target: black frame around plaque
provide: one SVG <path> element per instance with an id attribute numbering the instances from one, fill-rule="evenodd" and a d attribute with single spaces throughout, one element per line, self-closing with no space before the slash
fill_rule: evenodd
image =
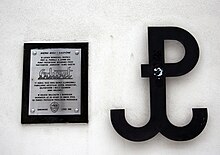
<path id="1" fill-rule="evenodd" d="M 21 122 L 23 124 L 46 123 L 88 123 L 88 46 L 89 42 L 70 42 L 66 43 L 61 42 L 63 43 L 24 43 L 24 47 L 23 68 L 23 76 L 22 97 L 22 103 Z M 36 48 L 40 49 L 51 48 L 80 48 L 81 50 L 81 114 L 79 115 L 28 115 L 29 103 L 29 95 L 30 73 L 30 59 L 31 49 L 32 49 Z"/>

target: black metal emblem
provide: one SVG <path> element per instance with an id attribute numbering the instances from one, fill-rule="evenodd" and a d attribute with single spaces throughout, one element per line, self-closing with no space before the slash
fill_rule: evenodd
<path id="1" fill-rule="evenodd" d="M 191 121 L 188 125 L 181 127 L 175 126 L 168 120 L 166 112 L 166 77 L 171 77 L 184 75 L 193 69 L 197 62 L 199 57 L 199 48 L 197 43 L 194 37 L 187 31 L 177 27 L 148 27 L 149 53 L 149 64 L 141 64 L 141 76 L 145 78 L 148 77 L 150 78 L 150 104 L 151 116 L 149 122 L 145 126 L 139 127 L 134 127 L 127 123 L 125 116 L 125 109 L 117 109 L 111 110 L 111 121 L 113 126 L 118 133 L 123 137 L 129 140 L 134 141 L 144 141 L 149 139 L 155 136 L 159 132 L 166 137 L 172 140 L 179 141 L 184 141 L 192 139 L 199 135 L 203 130 L 207 122 L 208 115 L 207 108 L 192 108 L 193 116 Z M 185 56 L 180 62 L 176 63 L 164 63 L 164 40 L 176 40 L 183 44 L 185 51 Z"/>

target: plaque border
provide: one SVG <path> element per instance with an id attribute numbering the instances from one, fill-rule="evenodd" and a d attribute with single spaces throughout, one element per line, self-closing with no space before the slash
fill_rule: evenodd
<path id="1" fill-rule="evenodd" d="M 89 43 L 87 42 L 66 42 L 58 43 L 60 42 L 55 42 L 53 43 L 24 43 L 23 67 L 23 73 L 22 94 L 22 98 L 21 119 L 21 123 L 24 124 L 47 123 L 88 123 L 88 49 Z M 36 49 L 36 48 L 40 49 L 53 48 L 80 48 L 81 50 L 81 114 L 79 115 L 28 115 L 29 105 L 29 96 L 30 74 L 30 67 L 31 49 Z"/>

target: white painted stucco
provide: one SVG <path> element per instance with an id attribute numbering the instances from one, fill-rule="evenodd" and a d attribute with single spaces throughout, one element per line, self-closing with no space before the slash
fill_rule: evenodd
<path id="1" fill-rule="evenodd" d="M 182 1 L 176 0 L 67 0 L 0 0 L 0 120 L 0 155 L 88 155 L 177 155 L 185 155 L 189 154 L 198 155 L 215 155 L 220 154 L 220 94 L 220 68 L 220 0 L 186 0 Z M 23 43 L 27 41 L 85 41 L 90 42 L 89 53 L 89 124 L 54 124 L 20 125 L 21 116 L 22 73 L 23 59 Z M 149 81 L 140 77 L 140 64 L 148 63 L 147 38 L 147 26 L 177 26 L 188 30 L 196 39 L 200 48 L 200 58 L 193 71 L 181 77 L 167 78 L 167 105 L 169 119 L 176 125 L 186 125 L 192 117 L 191 107 L 207 107 L 209 114 L 207 126 L 197 138 L 186 142 L 176 142 L 167 139 L 160 134 L 145 142 L 136 143 L 125 140 L 115 132 L 110 122 L 109 111 L 113 108 L 125 108 L 127 121 L 134 126 L 143 126 L 149 119 L 150 114 L 149 105 Z M 175 42 L 168 42 L 166 46 L 166 62 L 177 62 L 184 54 L 182 46 Z"/>

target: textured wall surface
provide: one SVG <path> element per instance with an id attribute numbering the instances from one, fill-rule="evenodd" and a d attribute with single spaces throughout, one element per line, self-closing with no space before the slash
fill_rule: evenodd
<path id="1" fill-rule="evenodd" d="M 88 155 L 145 155 L 176 154 L 183 155 L 188 154 L 201 155 L 209 154 L 216 155 L 220 153 L 220 137 L 219 133 L 220 127 L 220 90 L 219 86 L 220 72 L 220 0 L 186 0 L 182 1 L 176 0 L 70 0 L 0 0 L 0 7 L 0 125 L 0 155 L 7 155 Z M 55 124 L 21 125 L 20 121 L 21 111 L 22 78 L 23 52 L 23 43 L 27 41 L 85 41 L 89 41 L 90 45 L 89 50 L 89 124 Z M 192 118 L 192 107 L 208 107 L 209 116 L 207 125 L 203 132 L 195 139 L 184 142 L 177 142 L 167 139 L 160 134 L 145 142 L 136 143 L 125 140 L 116 133 L 110 122 L 109 111 L 113 108 L 125 108 L 127 121 L 134 126 L 143 126 L 149 119 L 150 114 L 149 105 L 149 81 L 140 77 L 140 63 L 148 63 L 147 26 L 177 26 L 188 30 L 196 39 L 200 48 L 200 59 L 192 72 L 180 77 L 167 79 L 167 110 L 169 119 L 176 125 L 182 126 L 187 124 Z M 179 43 L 168 41 L 166 45 L 166 62 L 178 62 L 184 54 L 184 49 Z"/>

